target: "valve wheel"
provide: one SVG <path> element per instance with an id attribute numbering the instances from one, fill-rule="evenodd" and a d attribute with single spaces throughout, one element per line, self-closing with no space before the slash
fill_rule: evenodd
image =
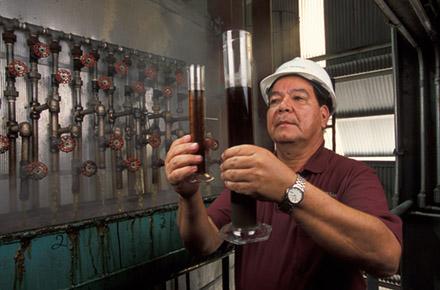
<path id="1" fill-rule="evenodd" d="M 120 61 L 115 64 L 115 69 L 118 74 L 122 76 L 124 76 L 128 74 L 129 67 L 128 66 L 124 61 Z"/>
<path id="2" fill-rule="evenodd" d="M 110 78 L 106 76 L 100 76 L 98 80 L 98 86 L 103 90 L 107 90 L 112 86 L 112 82 Z"/>
<path id="3" fill-rule="evenodd" d="M 63 84 L 67 84 L 71 82 L 72 76 L 70 71 L 66 69 L 58 69 L 57 73 L 56 73 L 55 77 L 58 83 Z"/>
<path id="4" fill-rule="evenodd" d="M 155 80 L 157 77 L 157 68 L 154 66 L 152 65 L 148 67 L 144 70 L 144 74 L 146 77 L 147 78 L 151 80 Z"/>
<path id="5" fill-rule="evenodd" d="M 118 134 L 111 134 L 109 141 L 109 146 L 112 150 L 116 151 L 120 151 L 124 145 L 124 141 L 122 135 Z"/>
<path id="6" fill-rule="evenodd" d="M 132 157 L 130 157 L 123 161 L 124 165 L 127 169 L 127 170 L 131 172 L 135 172 L 139 170 L 142 164 L 140 160 L 138 158 Z"/>
<path id="7" fill-rule="evenodd" d="M 47 44 L 40 42 L 33 44 L 32 50 L 35 56 L 36 56 L 39 58 L 44 58 L 48 57 L 50 53 L 50 48 Z"/>
<path id="8" fill-rule="evenodd" d="M 133 91 L 138 94 L 141 94 L 145 92 L 145 87 L 143 83 L 144 82 L 139 81 L 135 81 L 134 83 L 133 81 L 132 87 Z"/>
<path id="9" fill-rule="evenodd" d="M 10 142 L 8 137 L 3 135 L 0 135 L 0 154 L 2 154 L 8 151 L 10 147 Z"/>
<path id="10" fill-rule="evenodd" d="M 155 134 L 148 136 L 148 143 L 150 144 L 152 148 L 158 148 L 161 144 L 161 139 L 159 135 Z"/>
<path id="11" fill-rule="evenodd" d="M 206 149 L 212 150 L 214 151 L 218 149 L 219 148 L 219 144 L 218 140 L 215 139 L 210 137 L 206 137 L 205 140 L 204 144 Z"/>
<path id="12" fill-rule="evenodd" d="M 176 82 L 178 85 L 182 85 L 184 82 L 184 74 L 182 70 L 178 69 L 175 74 Z"/>
<path id="13" fill-rule="evenodd" d="M 58 146 L 59 150 L 63 152 L 68 153 L 73 151 L 76 145 L 76 141 L 75 140 L 72 136 L 68 135 L 64 135 L 62 136 L 61 136 L 59 145 Z"/>
<path id="14" fill-rule="evenodd" d="M 19 60 L 13 60 L 8 66 L 8 71 L 12 76 L 19 77 L 23 77 L 27 72 L 28 74 L 28 69 L 27 65 L 23 62 Z"/>
<path id="15" fill-rule="evenodd" d="M 89 68 L 94 66 L 96 62 L 95 57 L 90 53 L 83 53 L 80 59 L 81 63 L 86 67 L 90 67 Z"/>
<path id="16" fill-rule="evenodd" d="M 48 171 L 48 167 L 43 163 L 38 161 L 35 161 L 30 163 L 25 166 L 25 173 L 26 171 L 28 177 L 34 180 L 40 180 L 47 176 Z"/>
<path id="17" fill-rule="evenodd" d="M 90 160 L 86 160 L 82 165 L 80 170 L 82 175 L 88 177 L 90 177 L 96 174 L 97 170 L 97 166 L 96 163 Z"/>
<path id="18" fill-rule="evenodd" d="M 171 97 L 173 93 L 173 89 L 171 87 L 167 86 L 165 87 L 164 87 L 162 91 L 164 96 L 167 97 Z"/>

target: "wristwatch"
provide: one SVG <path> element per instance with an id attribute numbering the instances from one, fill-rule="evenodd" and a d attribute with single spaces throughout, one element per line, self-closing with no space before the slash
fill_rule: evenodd
<path id="1" fill-rule="evenodd" d="M 294 184 L 286 189 L 284 199 L 278 204 L 278 208 L 282 211 L 289 214 L 292 212 L 293 208 L 299 205 L 302 201 L 304 197 L 305 185 L 306 180 L 301 176 L 297 173 L 297 178 Z"/>

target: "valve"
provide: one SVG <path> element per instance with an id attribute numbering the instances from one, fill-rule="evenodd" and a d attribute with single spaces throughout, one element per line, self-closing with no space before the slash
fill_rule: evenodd
<path id="1" fill-rule="evenodd" d="M 8 73 L 15 77 L 23 77 L 29 71 L 27 65 L 23 62 L 19 60 L 13 60 L 8 66 Z"/>
<path id="2" fill-rule="evenodd" d="M 178 85 L 182 85 L 184 82 L 184 74 L 182 70 L 181 69 L 177 69 L 175 73 L 176 82 Z"/>
<path id="3" fill-rule="evenodd" d="M 62 137 L 61 135 L 60 141 L 58 145 L 59 150 L 63 152 L 68 153 L 73 151 L 76 145 L 76 141 L 75 140 L 72 136 L 68 135 L 63 135 Z"/>
<path id="4" fill-rule="evenodd" d="M 148 143 L 150 144 L 152 148 L 158 148 L 161 144 L 161 139 L 159 135 L 157 134 L 153 134 L 148 137 Z"/>
<path id="5" fill-rule="evenodd" d="M 171 97 L 173 93 L 173 91 L 171 87 L 167 86 L 165 86 L 162 90 L 163 95 L 166 97 Z"/>
<path id="6" fill-rule="evenodd" d="M 86 67 L 90 67 L 89 68 L 94 66 L 96 62 L 94 55 L 91 53 L 83 53 L 80 59 L 81 63 Z"/>
<path id="7" fill-rule="evenodd" d="M 32 50 L 35 56 L 36 56 L 39 58 L 44 58 L 48 57 L 50 53 L 50 49 L 49 45 L 46 44 L 41 42 L 37 42 L 32 46 Z"/>
<path id="8" fill-rule="evenodd" d="M 109 147 L 113 150 L 116 151 L 120 151 L 122 148 L 124 144 L 124 141 L 122 135 L 113 133 L 113 134 L 110 135 L 109 143 Z"/>
<path id="9" fill-rule="evenodd" d="M 144 70 L 144 74 L 146 77 L 147 78 L 151 80 L 155 80 L 157 77 L 157 69 L 154 65 L 150 65 Z"/>
<path id="10" fill-rule="evenodd" d="M 98 84 L 99 88 L 103 90 L 107 90 L 112 86 L 112 82 L 110 78 L 106 76 L 100 76 L 98 80 Z"/>
<path id="11" fill-rule="evenodd" d="M 146 93 L 145 92 L 145 87 L 143 82 L 139 81 L 136 81 L 132 83 L 132 88 L 135 93 L 140 94 Z"/>
<path id="12" fill-rule="evenodd" d="M 55 77 L 58 83 L 63 84 L 67 84 L 71 82 L 72 76 L 70 71 L 66 69 L 58 69 L 57 73 L 56 73 Z"/>
<path id="13" fill-rule="evenodd" d="M 84 162 L 83 163 L 80 170 L 82 175 L 88 177 L 90 177 L 96 174 L 97 170 L 97 166 L 96 163 L 90 160 L 88 160 Z"/>
<path id="14" fill-rule="evenodd" d="M 219 148 L 219 144 L 218 140 L 215 139 L 211 137 L 206 137 L 204 141 L 205 148 L 211 150 L 215 151 L 216 150 Z"/>
<path id="15" fill-rule="evenodd" d="M 118 74 L 122 76 L 124 76 L 128 74 L 129 66 L 124 62 L 126 61 L 120 60 L 122 61 L 118 61 L 115 65 L 115 69 Z"/>
<path id="16" fill-rule="evenodd" d="M 138 158 L 132 157 L 130 157 L 125 160 L 123 160 L 123 163 L 125 167 L 126 167 L 128 171 L 133 172 L 134 172 L 138 171 L 142 164 L 140 160 Z"/>
<path id="17" fill-rule="evenodd" d="M 26 165 L 24 169 L 28 177 L 34 180 L 40 180 L 47 176 L 48 171 L 48 167 L 43 163 L 38 161 L 34 161 Z"/>
<path id="18" fill-rule="evenodd" d="M 3 135 L 0 135 L 0 154 L 2 154 L 8 151 L 10 147 L 10 142 L 8 137 Z"/>

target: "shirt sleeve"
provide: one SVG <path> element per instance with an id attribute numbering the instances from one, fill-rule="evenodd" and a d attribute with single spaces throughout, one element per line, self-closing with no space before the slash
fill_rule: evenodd
<path id="1" fill-rule="evenodd" d="M 349 206 L 379 218 L 395 235 L 400 243 L 402 245 L 402 222 L 400 218 L 389 211 L 388 206 L 383 187 L 378 177 L 373 169 L 365 165 L 357 166 L 357 167 L 347 175 L 341 187 L 341 192 L 338 199 L 343 203 Z"/>
<path id="2" fill-rule="evenodd" d="M 230 195 L 230 191 L 225 189 L 214 201 L 208 208 L 207 211 L 208 215 L 212 220 L 219 230 L 225 225 L 231 222 L 231 210 Z"/>

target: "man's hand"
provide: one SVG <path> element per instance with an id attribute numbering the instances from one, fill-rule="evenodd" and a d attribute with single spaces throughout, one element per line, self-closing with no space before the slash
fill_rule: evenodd
<path id="1" fill-rule="evenodd" d="M 296 178 L 296 174 L 286 165 L 282 162 L 271 152 L 263 148 L 252 145 L 241 145 L 228 148 L 222 155 L 223 162 L 221 166 L 221 177 L 224 181 L 227 188 L 233 191 L 250 195 L 258 199 L 279 202 L 282 200 L 286 188 L 292 185 Z"/>
<path id="2" fill-rule="evenodd" d="M 188 182 L 189 177 L 197 171 L 197 165 L 202 162 L 202 156 L 193 154 L 198 150 L 198 143 L 191 143 L 191 135 L 186 135 L 173 142 L 167 154 L 165 161 L 165 171 L 168 182 L 173 186 L 174 190 L 184 198 L 190 197 L 198 191 L 199 187 L 199 183 L 192 183 Z"/>

